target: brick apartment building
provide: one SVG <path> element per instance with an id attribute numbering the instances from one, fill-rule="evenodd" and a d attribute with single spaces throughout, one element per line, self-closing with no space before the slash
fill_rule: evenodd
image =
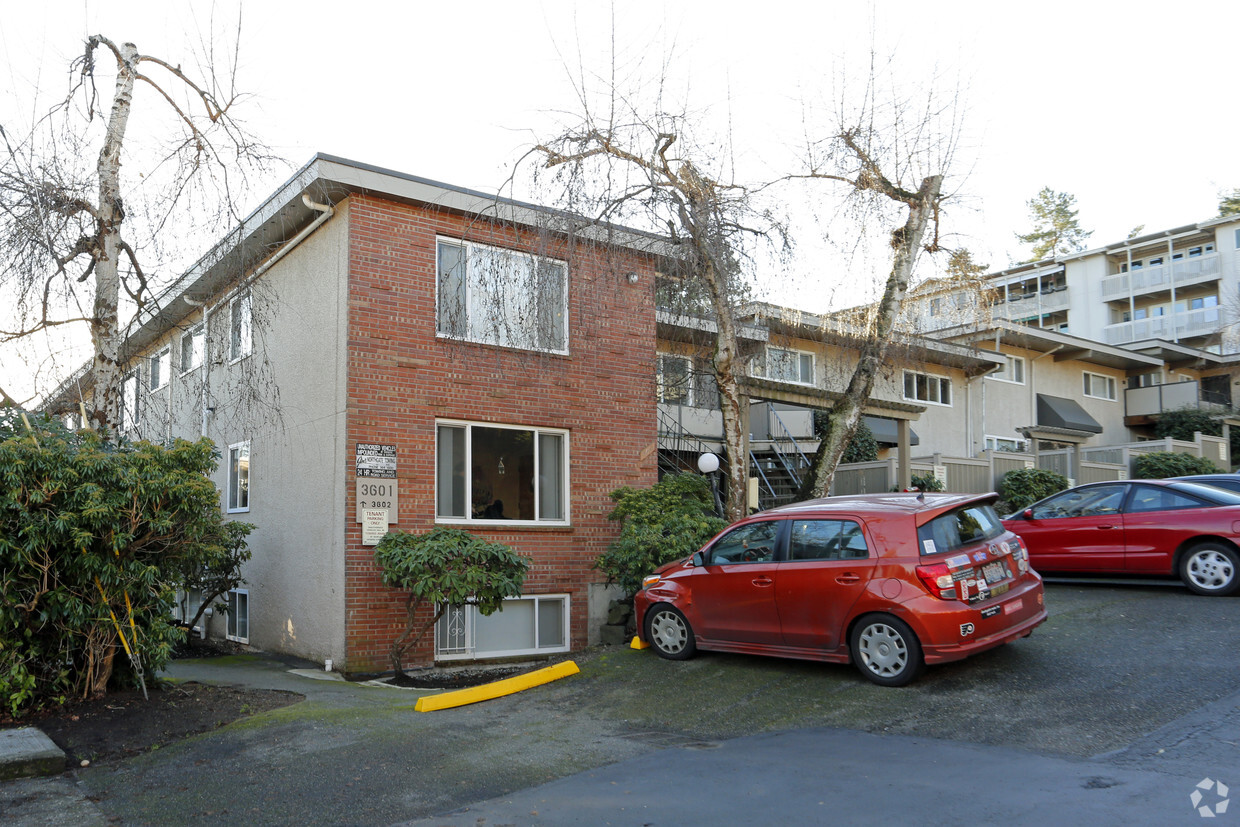
<path id="1" fill-rule="evenodd" d="M 583 647 L 607 604 L 594 561 L 615 535 L 609 492 L 620 485 L 652 485 L 656 475 L 654 238 L 584 226 L 557 212 L 319 154 L 135 320 L 128 339 L 124 426 L 135 438 L 212 437 L 222 452 L 218 481 L 229 516 L 255 523 L 245 588 L 229 596 L 230 611 L 207 622 L 236 640 L 317 660 L 354 673 L 385 670 L 389 645 L 403 627 L 403 594 L 383 586 L 362 521 L 371 507 L 386 508 L 391 526 L 413 532 L 450 524 L 509 545 L 532 560 L 522 597 L 486 619 L 465 608 L 448 614 L 416 658 L 422 661 L 547 653 Z M 88 373 L 66 383 L 58 401 L 63 405 L 90 394 Z"/>

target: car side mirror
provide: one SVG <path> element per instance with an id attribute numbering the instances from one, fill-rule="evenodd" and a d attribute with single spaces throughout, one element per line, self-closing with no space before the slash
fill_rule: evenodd
<path id="1" fill-rule="evenodd" d="M 1022 517 L 1027 520 L 1033 520 L 1034 516 L 1032 508 L 1026 508 L 1022 513 Z"/>
<path id="2" fill-rule="evenodd" d="M 694 553 L 692 560 L 692 564 L 696 567 L 701 567 L 705 566 L 705 558 L 703 552 L 699 551 Z"/>

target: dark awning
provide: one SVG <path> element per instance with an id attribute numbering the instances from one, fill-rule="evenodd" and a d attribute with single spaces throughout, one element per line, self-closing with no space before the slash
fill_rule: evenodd
<path id="1" fill-rule="evenodd" d="M 897 424 L 896 420 L 883 417 L 866 415 L 861 418 L 869 429 L 878 443 L 888 445 L 898 445 Z M 919 437 L 909 428 L 910 446 L 919 445 Z"/>
<path id="2" fill-rule="evenodd" d="M 1084 410 L 1075 400 L 1039 393 L 1037 397 L 1037 420 L 1040 427 L 1060 428 L 1097 434 L 1103 432 L 1103 427 Z"/>

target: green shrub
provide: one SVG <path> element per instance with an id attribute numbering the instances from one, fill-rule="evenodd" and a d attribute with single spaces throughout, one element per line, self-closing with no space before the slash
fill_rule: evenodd
<path id="1" fill-rule="evenodd" d="M 1187 454 L 1168 452 L 1153 452 L 1139 455 L 1134 461 L 1133 466 L 1134 476 L 1138 478 L 1156 479 L 1195 474 L 1219 473 L 1220 469 L 1208 459 Z"/>
<path id="2" fill-rule="evenodd" d="M 872 432 L 862 419 L 858 425 L 852 437 L 841 456 L 840 463 L 848 463 L 871 462 L 878 460 L 879 449 L 877 441 Z M 829 425 L 829 415 L 827 411 L 815 410 L 813 414 L 813 424 L 815 437 L 820 440 L 825 439 Z"/>
<path id="3" fill-rule="evenodd" d="M 642 579 L 663 564 L 692 554 L 727 525 L 725 521 L 713 514 L 713 500 L 709 484 L 705 478 L 696 474 L 667 475 L 650 489 L 637 489 L 626 486 L 612 492 L 610 496 L 617 504 L 608 518 L 623 521 L 620 535 L 596 561 L 595 567 L 607 575 L 609 583 L 617 583 L 630 598 L 640 589 Z"/>
<path id="4" fill-rule="evenodd" d="M 945 490 L 945 484 L 932 473 L 919 474 L 915 473 L 911 475 L 911 487 L 922 492 L 941 492 Z"/>
<path id="5" fill-rule="evenodd" d="M 1069 481 L 1065 476 L 1053 471 L 1037 468 L 1025 468 L 1011 471 L 1005 474 L 1000 481 L 999 492 L 1009 511 L 1013 512 L 1022 510 L 1033 503 L 1069 487 Z"/>
<path id="6" fill-rule="evenodd" d="M 414 647 L 438 621 L 448 606 L 471 603 L 481 615 L 487 616 L 500 609 L 505 598 L 519 596 L 530 562 L 505 545 L 491 542 L 460 529 L 439 527 L 422 534 L 412 534 L 397 530 L 386 534 L 375 547 L 375 559 L 381 570 L 383 584 L 409 592 L 405 604 L 407 617 L 406 628 L 391 644 L 390 653 L 395 675 L 403 674 L 402 664 L 405 653 Z M 424 606 L 434 607 L 431 617 L 419 625 L 416 616 Z"/>
<path id="7" fill-rule="evenodd" d="M 1212 436 L 1221 436 L 1223 426 L 1209 412 L 1190 407 L 1167 411 L 1161 414 L 1155 424 L 1155 434 L 1160 438 L 1170 438 L 1192 442 L 1196 432 Z"/>
<path id="8" fill-rule="evenodd" d="M 173 645 L 184 636 L 170 618 L 172 597 L 185 571 L 202 569 L 229 552 L 230 532 L 219 511 L 219 493 L 210 479 L 218 458 L 211 441 L 178 441 L 168 448 L 146 443 L 114 445 L 91 431 L 71 432 L 46 417 L 33 418 L 27 426 L 11 408 L 0 415 L 0 630 L 0 708 L 16 716 L 66 699 L 103 693 L 112 685 L 135 682 L 136 675 L 118 641 L 118 625 L 133 645 L 144 674 L 155 675 L 169 660 Z"/>

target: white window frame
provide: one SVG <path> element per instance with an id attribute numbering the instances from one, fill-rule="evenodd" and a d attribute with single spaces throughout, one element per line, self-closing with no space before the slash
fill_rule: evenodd
<path id="1" fill-rule="evenodd" d="M 120 386 L 121 401 L 120 399 L 121 415 L 120 427 L 122 431 L 136 431 L 139 423 L 140 403 L 141 371 L 137 368 L 122 378 Z"/>
<path id="2" fill-rule="evenodd" d="M 247 440 L 229 445 L 228 453 L 226 495 L 227 499 L 226 513 L 239 513 L 251 511 L 252 469 L 250 442 Z M 240 464 L 243 457 L 245 461 L 244 475 L 240 474 L 241 469 Z"/>
<path id="3" fill-rule="evenodd" d="M 200 367 L 205 361 L 205 327 L 200 323 L 191 327 L 181 335 L 180 346 L 180 361 L 179 368 L 182 376 Z M 186 356 L 187 342 L 189 350 L 189 359 L 187 364 Z"/>
<path id="4" fill-rule="evenodd" d="M 785 347 L 767 346 L 763 352 L 763 356 L 761 360 L 754 359 L 751 363 L 751 375 L 762 377 L 775 381 L 804 386 L 814 386 L 816 373 L 816 361 L 814 352 Z M 774 351 L 794 357 L 797 375 L 797 379 L 790 379 L 780 376 L 772 376 L 771 355 Z M 805 366 L 803 360 L 807 356 L 809 361 L 809 380 L 805 381 L 804 374 Z"/>
<path id="5" fill-rule="evenodd" d="M 905 400 L 930 405 L 945 407 L 952 407 L 952 401 L 954 394 L 950 377 L 916 371 L 904 370 L 902 376 L 902 384 L 901 391 Z M 921 399 L 915 395 L 909 396 L 908 391 L 908 383 L 909 377 L 914 377 L 914 389 L 916 385 L 916 377 L 925 377 L 927 385 L 927 396 L 934 396 L 935 398 Z M 942 389 L 945 385 L 948 389 L 948 402 L 942 402 Z M 938 388 L 937 393 L 931 395 L 929 391 L 932 386 Z"/>
<path id="6" fill-rule="evenodd" d="M 248 291 L 233 298 L 229 304 L 229 345 L 230 363 L 234 363 L 250 355 L 253 345 L 253 306 L 251 293 Z"/>
<path id="7" fill-rule="evenodd" d="M 249 589 L 232 589 L 227 594 L 227 600 L 226 639 L 248 645 L 250 638 L 249 632 L 250 626 L 249 599 Z M 244 616 L 244 634 L 243 634 L 238 620 Z"/>
<path id="8" fill-rule="evenodd" d="M 1115 377 L 1107 375 L 1084 371 L 1082 389 L 1084 397 L 1113 401 L 1117 401 L 1117 381 Z M 1100 395 L 1093 392 L 1095 380 L 1101 380 L 1104 387 L 1109 395 Z"/>
<path id="9" fill-rule="evenodd" d="M 993 435 L 985 435 L 985 446 L 987 450 L 999 452 L 1025 453 L 1029 450 L 1028 440 L 1022 437 L 1005 437 Z M 1001 445 L 1010 445 L 1011 447 L 1001 447 Z"/>
<path id="10" fill-rule="evenodd" d="M 531 649 L 487 650 L 479 653 L 476 649 L 476 627 L 480 617 L 473 604 L 469 603 L 461 607 L 448 607 L 435 628 L 435 661 L 453 661 L 550 654 L 570 651 L 571 596 L 566 593 L 526 595 L 507 599 L 503 603 L 534 602 L 533 618 L 534 622 L 533 637 L 535 646 Z M 539 603 L 545 601 L 557 601 L 563 604 L 560 635 L 562 643 L 554 646 L 538 647 L 539 633 Z M 442 628 L 451 625 L 455 626 L 456 645 L 446 649 L 443 645 L 448 630 Z M 502 611 L 483 618 L 483 622 L 502 616 Z"/>
<path id="11" fill-rule="evenodd" d="M 436 337 L 507 348 L 567 355 L 569 351 L 569 269 L 567 261 L 512 249 L 441 236 L 436 238 Z M 559 304 L 554 307 L 539 305 L 539 290 L 531 289 L 535 306 L 532 311 L 519 318 L 533 319 L 532 331 L 517 321 L 517 336 L 527 341 L 516 341 L 505 332 L 504 326 L 484 323 L 475 310 L 485 298 L 480 276 L 474 270 L 475 263 L 483 256 L 507 260 L 504 287 L 521 286 L 507 283 L 524 275 L 526 267 L 535 286 L 541 283 L 541 270 L 545 267 L 560 267 L 561 273 Z M 459 322 L 445 318 L 443 307 L 444 270 L 440 258 L 444 247 L 456 247 L 463 251 L 466 272 L 460 276 L 464 296 L 462 312 L 465 318 Z M 559 330 L 540 331 L 540 319 L 547 313 L 560 321 Z M 511 313 L 522 310 L 514 302 L 507 302 L 504 311 Z M 541 342 L 543 336 L 550 337 L 551 343 Z M 555 347 L 557 340 L 563 346 Z"/>
<path id="12" fill-rule="evenodd" d="M 170 381 L 171 365 L 171 348 L 168 346 L 161 349 L 149 359 L 148 374 L 148 381 L 149 391 L 153 392 L 165 388 Z"/>
<path id="13" fill-rule="evenodd" d="M 536 427 L 499 423 L 444 419 L 435 421 L 435 522 L 442 524 L 461 524 L 493 526 L 571 526 L 571 447 L 570 432 L 566 429 Z M 473 448 L 472 431 L 474 427 L 531 432 L 535 434 L 534 461 L 534 507 L 536 516 L 542 513 L 542 493 L 540 489 L 541 462 L 540 437 L 544 435 L 559 437 L 562 449 L 559 498 L 562 505 L 562 517 L 544 519 L 537 516 L 531 520 L 509 519 L 488 519 L 472 516 L 473 492 Z M 472 471 L 465 478 L 464 502 L 466 512 L 464 516 L 440 515 L 440 486 L 443 475 L 440 468 L 440 428 L 460 428 L 465 429 L 463 467 Z"/>
<path id="14" fill-rule="evenodd" d="M 677 354 L 658 353 L 656 371 L 656 398 L 659 403 L 666 404 L 680 405 L 690 407 L 694 407 L 694 367 L 693 358 Z M 685 382 L 683 400 L 668 401 L 664 367 L 667 360 L 682 362 L 685 366 Z"/>
<path id="15" fill-rule="evenodd" d="M 1023 357 L 1004 354 L 1006 360 L 1003 368 L 987 375 L 987 379 L 1014 384 L 1025 385 L 1025 367 L 1026 359 Z M 1011 378 L 1014 373 L 1019 374 L 1019 378 Z M 1019 366 L 1018 370 L 1013 369 Z"/>
<path id="16" fill-rule="evenodd" d="M 192 588 L 187 590 L 178 589 L 175 594 L 172 615 L 173 619 L 181 623 L 188 622 L 198 611 L 202 602 L 202 595 L 200 589 Z M 202 638 L 206 636 L 207 613 L 205 612 L 198 618 L 198 625 L 192 627 L 191 631 L 197 634 Z"/>

